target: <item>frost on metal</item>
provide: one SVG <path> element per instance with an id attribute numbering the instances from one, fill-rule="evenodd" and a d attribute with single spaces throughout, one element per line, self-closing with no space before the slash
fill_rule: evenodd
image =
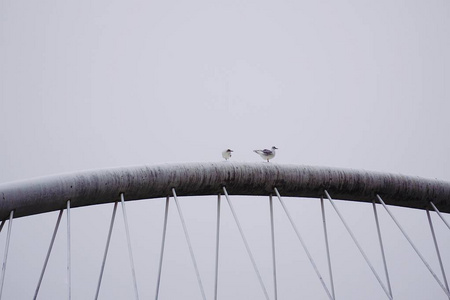
<path id="1" fill-rule="evenodd" d="M 58 175 L 17 182 L 0 184 L 0 220 L 7 218 L 11 210 L 15 210 L 14 217 L 20 217 L 62 209 L 66 207 L 66 201 L 70 199 L 72 207 L 78 207 L 119 201 L 120 193 L 124 193 L 126 201 L 164 197 L 171 194 L 171 188 L 175 188 L 178 196 L 215 195 L 221 193 L 222 187 L 226 186 L 230 195 L 268 195 L 273 193 L 273 188 L 277 187 L 282 196 L 303 197 L 322 197 L 325 189 L 336 199 L 372 202 L 378 193 L 387 204 L 422 209 L 427 207 L 431 200 L 441 212 L 450 212 L 450 183 L 441 181 L 408 176 L 355 170 L 297 165 L 283 165 L 272 163 L 243 163 L 219 162 L 215 163 L 201 163 L 169 164 L 107 169 Z"/>

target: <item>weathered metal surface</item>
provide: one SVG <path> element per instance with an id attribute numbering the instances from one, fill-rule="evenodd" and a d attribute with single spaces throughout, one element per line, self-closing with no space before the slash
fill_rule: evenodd
<path id="1" fill-rule="evenodd" d="M 282 196 L 321 197 L 325 189 L 336 199 L 363 201 L 372 201 L 378 193 L 387 204 L 422 209 L 432 200 L 441 212 L 450 212 L 450 182 L 407 176 L 356 170 L 296 165 L 284 165 L 272 163 L 248 163 L 217 162 L 213 163 L 199 163 L 169 164 L 116 168 L 57 175 L 17 182 L 0 184 L 0 221 L 8 218 L 10 210 L 15 210 L 14 217 L 19 217 L 59 210 L 65 208 L 67 200 L 71 199 L 71 208 L 112 202 L 120 200 L 120 193 L 124 193 L 126 201 L 164 197 L 171 195 L 171 187 L 176 188 L 178 196 L 211 195 L 222 193 L 222 186 L 226 186 L 230 195 L 268 195 L 273 192 L 273 187 L 277 187 Z"/>

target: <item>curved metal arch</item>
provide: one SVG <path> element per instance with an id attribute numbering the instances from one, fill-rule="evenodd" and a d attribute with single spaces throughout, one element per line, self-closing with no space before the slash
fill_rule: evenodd
<path id="1" fill-rule="evenodd" d="M 197 163 L 167 164 L 106 169 L 56 175 L 23 181 L 0 184 L 0 221 L 8 218 L 10 211 L 15 210 L 14 217 L 21 217 L 63 209 L 70 198 L 72 208 L 118 201 L 120 193 L 124 193 L 127 200 L 158 198 L 170 195 L 171 188 L 175 187 L 179 196 L 212 195 L 221 193 L 221 187 L 226 186 L 229 193 L 236 195 L 268 195 L 273 193 L 273 187 L 277 187 L 283 196 L 309 197 L 323 197 L 323 191 L 327 190 L 337 199 L 371 202 L 379 193 L 387 204 L 406 207 L 425 209 L 431 200 L 443 212 L 450 213 L 450 183 L 442 181 L 402 175 L 346 169 L 265 163 L 214 162 L 212 163 Z"/>

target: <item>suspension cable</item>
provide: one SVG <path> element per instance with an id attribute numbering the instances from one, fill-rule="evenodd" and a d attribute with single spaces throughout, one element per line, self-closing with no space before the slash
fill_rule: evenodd
<path id="1" fill-rule="evenodd" d="M 274 190 L 287 216 L 300 242 L 311 264 L 319 279 L 329 298 L 332 300 L 334 299 L 328 288 L 325 283 L 322 276 L 319 271 L 306 245 L 298 230 L 298 229 L 293 220 L 287 208 L 276 187 L 274 187 Z"/>
<path id="2" fill-rule="evenodd" d="M 120 195 L 122 207 L 123 216 L 124 220 L 126 233 L 128 248 L 129 257 L 132 274 L 134 286 L 135 296 L 137 300 L 139 299 L 139 297 L 137 283 L 134 264 L 132 252 L 131 242 L 128 224 L 126 209 L 124 199 L 124 195 L 122 192 Z"/>
<path id="3" fill-rule="evenodd" d="M 431 204 L 433 208 L 439 216 L 449 229 L 450 229 L 450 225 L 449 224 L 445 219 L 442 214 L 437 208 L 434 204 L 434 203 L 430 201 L 430 205 Z"/>
<path id="4" fill-rule="evenodd" d="M 113 227 L 118 204 L 117 200 L 114 204 L 113 212 L 112 215 L 109 229 L 108 234 L 105 250 L 102 263 L 101 268 L 99 279 L 96 292 L 95 299 L 96 300 L 98 299 L 99 292 L 103 275 L 104 269 L 109 247 L 112 234 Z"/>
<path id="5" fill-rule="evenodd" d="M 332 199 L 329 194 L 325 189 L 324 192 L 326 195 L 329 201 L 332 205 L 342 222 L 353 240 L 366 262 L 369 266 L 376 278 L 388 297 L 388 298 L 392 300 L 392 296 L 390 294 L 388 290 L 385 286 L 366 255 L 364 251 L 357 240 L 350 228 L 343 217 L 340 213 Z"/>
<path id="6" fill-rule="evenodd" d="M 435 279 L 444 291 L 448 297 L 450 297 L 450 293 L 445 287 L 434 272 L 433 271 L 430 266 L 413 243 L 402 227 L 390 211 L 380 196 L 377 193 L 377 197 L 379 201 L 383 206 L 397 226 L 403 234 L 422 261 L 428 269 Z"/>
<path id="7" fill-rule="evenodd" d="M 225 187 L 223 187 L 223 190 L 228 203 L 236 223 L 243 241 L 247 251 L 260 284 L 266 299 L 268 300 L 270 299 L 263 281 L 251 251 L 240 224 L 239 219 L 238 219 L 231 201 L 230 201 L 228 193 Z"/>
<path id="8" fill-rule="evenodd" d="M 385 273 L 387 283 L 390 295 L 393 297 L 391 285 L 388 270 L 387 265 L 384 248 L 383 244 L 382 239 L 379 221 L 376 206 L 374 199 L 372 202 L 374 214 L 377 230 L 379 240 L 380 248 L 382 256 Z"/>
<path id="9" fill-rule="evenodd" d="M 13 209 L 10 213 L 10 215 L 8 225 L 7 240 L 6 238 L 5 250 L 2 268 L 2 272 L 0 284 L 0 298 L 1 300 L 3 288 L 7 262 L 8 252 L 10 240 L 12 224 L 14 212 L 14 210 Z"/>
<path id="10" fill-rule="evenodd" d="M 269 197 L 270 216 L 271 228 L 272 248 L 272 257 L 273 267 L 274 295 L 274 299 L 277 300 L 278 298 L 277 285 L 276 266 L 276 262 L 275 241 L 275 235 L 274 224 L 273 207 L 273 203 L 272 194 L 270 194 Z"/>
<path id="11" fill-rule="evenodd" d="M 434 229 L 430 214 L 428 209 L 426 209 L 427 216 L 434 243 L 437 255 L 441 270 L 445 285 L 447 290 L 449 290 L 449 288 L 445 272 L 442 261 L 438 245 L 435 232 Z"/>
<path id="12" fill-rule="evenodd" d="M 218 290 L 218 278 L 219 258 L 219 247 L 220 227 L 220 218 L 221 200 L 221 196 L 219 193 L 217 200 L 217 215 L 216 219 L 217 223 L 216 228 L 216 248 L 215 269 L 215 275 L 214 296 L 214 300 L 217 300 Z"/>
<path id="13" fill-rule="evenodd" d="M 71 242 L 70 217 L 70 200 L 68 200 L 67 203 L 67 278 L 68 286 L 67 284 L 68 292 L 68 299 L 71 300 Z"/>
<path id="14" fill-rule="evenodd" d="M 323 224 L 325 241 L 327 254 L 327 258 L 329 271 L 330 280 L 331 288 L 333 299 L 335 299 L 335 293 L 333 277 L 332 270 L 331 259 L 329 245 L 327 230 L 325 214 L 325 211 L 323 197 L 320 197 L 321 204 L 321 208 Z"/>
<path id="15" fill-rule="evenodd" d="M 33 299 L 36 299 L 42 282 L 43 278 L 49 259 L 52 249 L 55 239 L 60 223 L 62 215 L 64 210 L 62 209 L 61 209 L 58 215 L 56 224 L 53 233 L 47 253 L 44 263 L 37 286 Z"/>
<path id="16" fill-rule="evenodd" d="M 159 296 L 159 292 L 161 279 L 162 268 L 164 251 L 165 247 L 165 240 L 167 228 L 168 215 L 169 205 L 169 196 L 167 196 L 166 199 L 163 229 L 161 247 L 159 265 L 157 282 L 155 300 L 157 300 Z"/>
<path id="17" fill-rule="evenodd" d="M 191 257 L 194 267 L 198 282 L 201 292 L 203 300 L 206 300 L 206 298 L 203 286 L 198 268 L 193 250 L 189 236 L 185 222 L 182 212 L 181 208 L 178 201 L 175 189 L 173 188 L 172 187 L 172 191 L 177 208 L 180 218 L 185 235 L 186 240 L 187 242 Z"/>

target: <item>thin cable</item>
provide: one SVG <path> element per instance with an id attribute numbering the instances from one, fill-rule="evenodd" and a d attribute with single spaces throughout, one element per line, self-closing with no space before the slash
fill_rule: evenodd
<path id="1" fill-rule="evenodd" d="M 62 215 L 64 210 L 62 208 L 59 213 L 55 227 L 53 233 L 49 247 L 44 263 L 37 286 L 33 299 L 36 299 L 42 282 L 43 278 L 49 259 L 52 249 L 55 239 L 60 223 Z"/>
<path id="2" fill-rule="evenodd" d="M 99 299 L 98 298 L 100 288 L 106 260 L 108 252 L 110 242 L 112 234 L 112 231 L 114 223 L 116 213 L 117 209 L 118 202 L 116 201 L 114 204 L 114 206 L 110 224 L 105 250 L 101 267 L 101 269 L 98 283 L 95 298 L 95 300 Z"/>
<path id="3" fill-rule="evenodd" d="M 278 298 L 277 288 L 276 263 L 275 241 L 274 219 L 273 212 L 273 203 L 272 194 L 270 194 L 269 197 L 270 214 L 271 228 L 272 248 L 273 273 L 274 287 L 274 299 L 277 300 Z"/>
<path id="4" fill-rule="evenodd" d="M 2 296 L 3 287 L 4 283 L 4 279 L 6 270 L 7 259 L 11 233 L 12 223 L 13 219 L 14 211 L 11 211 L 9 220 L 8 225 L 7 239 L 6 240 L 4 258 L 2 268 L 2 272 L 0 286 L 0 300 Z"/>
<path id="5" fill-rule="evenodd" d="M 325 214 L 325 211 L 323 197 L 320 197 L 321 204 L 321 208 L 323 224 L 325 241 L 327 254 L 327 259 L 328 263 L 330 280 L 331 288 L 333 299 L 335 299 L 335 295 L 334 282 L 333 278 L 331 261 L 329 245 L 327 230 Z"/>
<path id="6" fill-rule="evenodd" d="M 161 279 L 162 267 L 163 261 L 163 257 L 165 246 L 165 241 L 167 226 L 168 217 L 169 203 L 169 196 L 167 196 L 166 199 L 165 211 L 162 238 L 161 246 L 160 257 L 159 265 L 157 282 L 155 298 L 157 300 L 159 296 L 160 283 Z"/>
<path id="7" fill-rule="evenodd" d="M 425 265 L 438 283 L 444 291 L 448 297 L 450 297 L 450 293 L 445 287 L 433 271 L 422 255 L 420 253 L 409 237 L 403 229 L 402 227 L 387 207 L 381 197 L 377 194 L 377 197 L 380 202 L 391 217 L 398 227 L 420 258 Z"/>
<path id="8" fill-rule="evenodd" d="M 329 298 L 332 300 L 334 299 L 328 288 L 325 283 L 322 276 L 319 271 L 310 253 L 293 220 L 287 208 L 276 187 L 274 187 L 274 190 L 287 216 L 300 242 L 311 264 L 319 279 Z"/>
<path id="9" fill-rule="evenodd" d="M 218 290 L 218 278 L 219 258 L 219 247 L 220 227 L 220 218 L 221 200 L 221 196 L 219 193 L 217 201 L 217 216 L 216 235 L 216 250 L 215 269 L 215 277 L 214 296 L 214 300 L 217 300 Z"/>
<path id="10" fill-rule="evenodd" d="M 223 187 L 223 190 L 228 203 L 236 223 L 242 238 L 248 254 L 252 263 L 254 269 L 257 276 L 262 289 L 266 299 L 269 300 L 269 296 L 266 289 L 261 276 L 254 259 L 251 251 L 244 234 L 239 221 L 236 214 L 232 204 L 229 198 L 229 196 L 225 187 Z"/>
<path id="11" fill-rule="evenodd" d="M 130 263 L 132 274 L 134 286 L 135 296 L 137 300 L 139 299 L 139 297 L 137 283 L 133 258 L 132 251 L 130 235 L 128 225 L 126 210 L 124 199 L 124 195 L 122 192 L 120 195 L 122 207 L 123 216 L 125 225 L 127 240 L 129 256 Z"/>
<path id="12" fill-rule="evenodd" d="M 353 240 L 355 244 L 358 248 L 360 252 L 372 271 L 381 286 L 390 300 L 392 297 L 389 292 L 389 291 L 385 286 L 366 255 L 356 238 L 342 216 L 331 198 L 329 194 L 325 189 L 324 192 L 344 225 Z"/>
<path id="13" fill-rule="evenodd" d="M 385 254 L 385 253 L 382 240 L 381 233 L 378 216 L 376 206 L 375 201 L 372 201 L 374 214 L 375 219 L 376 223 L 377 231 L 379 240 L 380 248 L 382 256 L 384 266 L 385 274 L 387 282 L 390 295 L 393 297 L 390 281 L 387 265 Z"/>
<path id="14" fill-rule="evenodd" d="M 442 214 L 437 208 L 434 204 L 434 203 L 430 201 L 430 205 L 431 204 L 433 208 L 439 216 L 449 229 L 450 229 L 450 225 L 449 224 L 444 218 Z"/>
<path id="15" fill-rule="evenodd" d="M 445 285 L 447 290 L 449 290 L 449 288 L 445 272 L 442 261 L 438 245 L 434 229 L 429 211 L 430 210 L 426 209 L 427 217 L 429 222 L 430 228 L 432 235 L 435 247 L 439 262 L 441 270 Z"/>
<path id="16" fill-rule="evenodd" d="M 185 235 L 186 240 L 188 245 L 191 257 L 194 267 L 201 292 L 202 296 L 203 299 L 206 300 L 206 298 L 199 272 L 195 258 L 193 250 L 189 236 L 187 229 L 182 212 L 181 208 L 178 201 L 175 189 L 173 188 L 172 187 L 172 191 L 177 208 L 183 228 Z"/>
<path id="17" fill-rule="evenodd" d="M 71 234 L 70 225 L 70 200 L 68 200 L 67 203 L 67 270 L 68 290 L 68 299 L 70 300 L 71 298 L 71 237 L 70 232 Z"/>

